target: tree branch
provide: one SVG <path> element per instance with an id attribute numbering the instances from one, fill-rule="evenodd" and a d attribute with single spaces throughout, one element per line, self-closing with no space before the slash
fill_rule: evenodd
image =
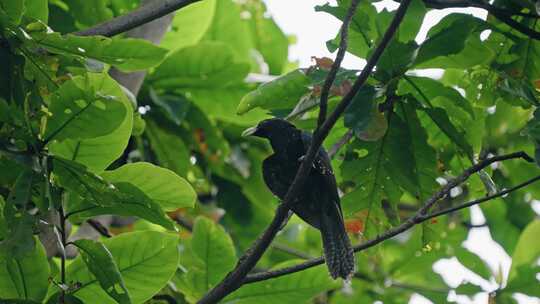
<path id="1" fill-rule="evenodd" d="M 426 214 L 435 203 L 450 193 L 451 189 L 459 185 L 465 181 L 473 174 L 489 166 L 493 163 L 510 159 L 522 158 L 529 162 L 533 161 L 528 155 L 523 152 L 514 153 L 488 158 L 470 167 L 457 177 L 448 181 L 448 183 L 428 199 L 420 209 L 415 214 L 400 225 L 387 231 L 373 239 L 353 247 L 355 252 L 359 252 L 372 247 L 407 230 L 416 225 L 437 216 L 445 214 L 504 195 L 510 192 L 526 186 L 540 179 L 540 176 L 523 183 L 512 188 L 487 197 L 445 210 L 431 214 Z M 243 283 L 251 283 L 265 280 L 296 272 L 322 264 L 324 260 L 321 256 L 297 265 L 276 270 L 258 273 L 247 276 Z"/>
<path id="2" fill-rule="evenodd" d="M 79 31 L 73 34 L 83 36 L 101 35 L 110 37 L 127 31 L 173 12 L 191 4 L 202 0 L 163 0 L 161 1 L 156 1 L 149 5 L 142 6 L 128 14 L 122 15 L 87 29 Z"/>
<path id="3" fill-rule="evenodd" d="M 301 188 L 305 182 L 316 154 L 331 129 L 370 75 L 378 60 L 392 38 L 403 18 L 411 0 L 403 0 L 393 19 L 381 41 L 375 50 L 349 92 L 342 100 L 334 111 L 324 123 L 314 134 L 312 143 L 309 148 L 304 159 L 301 164 L 292 184 L 289 188 L 283 202 L 277 207 L 275 216 L 269 226 L 264 232 L 244 254 L 239 260 L 234 270 L 227 274 L 227 276 L 201 299 L 199 300 L 198 304 L 216 303 L 241 286 L 247 274 L 255 265 L 272 241 L 287 217 L 291 204 L 298 195 Z"/>
<path id="4" fill-rule="evenodd" d="M 319 107 L 320 107 L 318 119 L 317 129 L 323 124 L 326 118 L 327 106 L 329 95 L 330 90 L 335 80 L 338 71 L 344 58 L 348 45 L 348 37 L 349 25 L 355 13 L 359 3 L 359 0 L 352 0 L 351 4 L 343 21 L 340 31 L 341 38 L 339 48 L 334 61 L 322 87 L 321 92 Z"/>
<path id="5" fill-rule="evenodd" d="M 424 0 L 424 3 L 429 7 L 437 9 L 464 7 L 474 7 L 483 9 L 504 23 L 525 35 L 533 39 L 540 40 L 540 33 L 520 23 L 512 18 L 512 16 L 519 16 L 527 18 L 533 18 L 538 19 L 540 16 L 532 14 L 518 13 L 511 12 L 505 9 L 499 8 L 487 3 L 471 0 Z"/>
<path id="6" fill-rule="evenodd" d="M 174 15 L 175 14 L 171 13 L 146 23 L 131 30 L 126 33 L 126 37 L 142 39 L 148 40 L 154 44 L 158 45 L 165 34 L 173 19 Z M 136 97 L 143 83 L 147 72 L 146 70 L 127 73 L 125 73 L 113 67 L 109 73 L 117 82 L 126 88 Z M 141 3 L 141 8 L 149 7 L 162 2 L 161 0 L 143 0 Z"/>

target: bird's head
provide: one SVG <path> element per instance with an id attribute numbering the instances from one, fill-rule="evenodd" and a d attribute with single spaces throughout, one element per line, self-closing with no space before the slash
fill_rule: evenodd
<path id="1" fill-rule="evenodd" d="M 298 131 L 294 125 L 283 119 L 277 118 L 273 118 L 271 119 L 267 119 L 260 122 L 256 126 L 246 129 L 242 134 L 242 136 L 255 136 L 259 137 L 266 138 L 272 141 L 277 135 L 284 136 L 288 136 L 293 132 Z"/>

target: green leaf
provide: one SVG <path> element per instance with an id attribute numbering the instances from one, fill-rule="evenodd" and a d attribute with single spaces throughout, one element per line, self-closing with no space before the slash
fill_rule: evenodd
<path id="1" fill-rule="evenodd" d="M 486 280 L 489 281 L 492 276 L 492 273 L 485 261 L 475 254 L 469 251 L 464 248 L 460 248 L 456 253 L 456 256 L 459 262 L 466 267 Z"/>
<path id="2" fill-rule="evenodd" d="M 266 15 L 270 12 L 268 12 L 264 3 L 259 1 L 255 2 L 247 2 L 243 5 L 246 13 L 248 11 L 251 15 L 247 21 L 249 25 L 249 29 L 251 34 L 251 39 L 255 47 L 262 55 L 266 63 L 268 64 L 269 74 L 274 75 L 280 75 L 284 68 L 288 58 L 288 50 L 289 42 L 287 37 L 272 18 Z"/>
<path id="3" fill-rule="evenodd" d="M 25 7 L 25 0 L 2 0 L 0 3 L 0 20 L 6 18 L 11 22 L 18 24 L 20 23 Z M 2 20 L 1 23 L 5 23 Z M 7 16 L 5 17 L 1 15 Z"/>
<path id="4" fill-rule="evenodd" d="M 326 291 L 338 288 L 340 285 L 340 281 L 333 281 L 329 276 L 325 265 L 321 265 L 303 271 L 264 281 L 245 285 L 225 298 L 222 302 L 227 303 L 247 304 L 252 303 L 268 304 L 279 303 L 305 303 L 317 295 Z M 276 269 L 294 265 L 301 261 L 288 261 L 275 266 Z"/>
<path id="5" fill-rule="evenodd" d="M 68 2 L 69 6 L 69 11 L 77 21 L 79 27 L 83 28 L 92 26 L 107 20 L 112 19 L 113 15 L 112 11 L 108 8 L 109 2 L 108 0 L 72 0 Z"/>
<path id="6" fill-rule="evenodd" d="M 425 77 L 421 77 L 405 76 L 407 77 L 399 82 L 399 94 L 402 95 L 409 93 L 416 97 L 417 100 L 422 101 L 428 105 L 435 105 L 446 106 L 451 105 L 459 108 L 468 114 L 473 120 L 475 117 L 473 108 L 469 101 L 462 96 L 456 89 L 449 87 L 436 80 Z"/>
<path id="7" fill-rule="evenodd" d="M 119 183 L 128 183 L 136 187 L 152 200 L 160 205 L 166 211 L 172 211 L 179 208 L 192 207 L 196 199 L 196 193 L 188 182 L 170 170 L 153 165 L 149 163 L 141 162 L 123 165 L 119 168 L 112 171 L 106 171 L 102 173 L 103 178 L 114 184 Z"/>
<path id="8" fill-rule="evenodd" d="M 124 107 L 127 114 L 116 129 L 109 133 L 99 137 L 84 139 L 80 140 L 68 139 L 58 142 L 54 141 L 49 144 L 49 150 L 52 154 L 66 159 L 70 159 L 86 166 L 90 172 L 99 173 L 106 168 L 115 160 L 122 155 L 128 143 L 131 134 L 133 122 L 132 105 L 116 82 L 111 79 L 108 75 L 98 74 L 88 74 L 91 83 L 95 84 L 95 90 L 107 96 L 115 96 L 116 100 L 120 101 Z"/>
<path id="9" fill-rule="evenodd" d="M 91 58 L 114 66 L 126 72 L 146 69 L 158 65 L 163 59 L 168 51 L 155 45 L 148 41 L 140 39 L 124 38 L 115 38 L 113 39 L 101 36 L 90 36 L 86 37 L 69 34 L 64 35 L 54 32 L 49 33 L 41 32 L 31 32 L 32 41 L 40 46 L 53 53 L 74 56 L 78 58 Z"/>
<path id="10" fill-rule="evenodd" d="M 382 35 L 381 31 L 383 31 L 387 28 L 386 23 L 388 23 L 392 15 L 385 10 L 378 14 L 374 6 L 369 2 L 360 2 L 351 22 L 348 39 L 348 51 L 357 56 L 366 59 L 369 52 L 375 43 Z M 345 1 L 340 1 L 338 7 L 330 6 L 328 3 L 324 5 L 315 7 L 315 11 L 323 11 L 332 15 L 341 20 L 343 20 L 350 5 L 350 0 Z M 327 46 L 330 52 L 335 51 L 339 45 L 340 38 L 339 34 L 331 41 L 327 42 Z"/>
<path id="11" fill-rule="evenodd" d="M 51 102 L 48 109 L 50 113 L 43 136 L 47 142 L 53 139 L 62 140 L 69 138 L 75 140 L 99 137 L 107 134 L 118 128 L 124 119 L 126 112 L 126 108 L 117 97 L 105 95 L 95 88 L 101 84 L 95 83 L 100 79 L 95 77 L 89 78 L 78 77 L 66 82 L 52 95 Z"/>
<path id="12" fill-rule="evenodd" d="M 423 108 L 422 110 L 425 112 L 443 133 L 459 147 L 466 155 L 470 157 L 474 154 L 471 146 L 467 141 L 464 136 L 463 132 L 459 131 L 450 120 L 447 113 L 441 108 Z"/>
<path id="13" fill-rule="evenodd" d="M 528 38 L 523 39 L 519 39 L 515 45 L 511 47 L 510 54 L 516 59 L 506 67 L 510 74 L 519 77 L 526 77 L 530 82 L 540 79 L 540 64 L 537 59 L 540 55 L 540 42 L 534 39 Z"/>
<path id="14" fill-rule="evenodd" d="M 56 157 L 54 160 L 54 173 L 58 178 L 59 184 L 70 191 L 70 201 L 67 212 L 70 216 L 76 215 L 80 219 L 97 215 L 108 214 L 131 216 L 138 216 L 151 222 L 162 226 L 167 229 L 174 230 L 175 226 L 162 210 L 159 204 L 150 199 L 145 193 L 135 186 L 129 183 L 119 182 L 112 184 L 106 181 L 101 177 L 92 173 L 87 171 L 84 167 L 74 162 Z"/>
<path id="15" fill-rule="evenodd" d="M 253 43 L 249 34 L 248 24 L 241 17 L 241 10 L 238 4 L 232 0 L 221 0 L 216 1 L 215 10 L 212 23 L 206 32 L 202 40 L 205 41 L 216 41 L 225 43 L 231 47 L 234 55 L 233 57 L 236 62 L 251 62 Z"/>
<path id="16" fill-rule="evenodd" d="M 48 1 L 46 0 L 36 0 L 22 1 L 20 2 L 24 2 L 25 6 L 25 16 L 28 17 L 34 18 L 39 20 L 46 24 L 48 22 L 49 12 L 48 5 Z"/>
<path id="17" fill-rule="evenodd" d="M 525 265 L 529 266 L 534 264 L 540 256 L 540 243 L 536 241 L 540 232 L 540 220 L 534 220 L 524 229 L 520 236 L 512 257 L 512 263 L 509 274 L 508 281 L 511 282 L 517 275 L 517 271 L 521 266 Z"/>
<path id="18" fill-rule="evenodd" d="M 10 207 L 14 207 L 24 210 L 26 206 L 29 202 L 31 195 L 31 190 L 32 184 L 34 180 L 34 171 L 27 169 L 25 170 L 21 171 L 11 190 L 7 199 L 7 203 Z"/>
<path id="19" fill-rule="evenodd" d="M 141 231 L 137 232 L 125 233 L 103 241 L 103 243 L 112 255 L 131 297 L 132 303 L 141 303 L 149 299 L 163 288 L 176 271 L 179 257 L 177 246 L 178 242 L 178 235 L 152 231 Z M 100 286 L 99 283 L 85 265 L 80 255 L 67 268 L 66 277 L 75 282 L 81 282 L 81 288 L 72 293 L 85 303 L 100 303 L 104 304 L 115 303 Z"/>
<path id="20" fill-rule="evenodd" d="M 77 298 L 77 297 L 70 294 L 65 294 L 64 297 L 64 303 L 67 304 L 84 304 L 81 300 Z M 61 293 L 62 292 L 57 292 L 57 293 L 51 296 L 46 303 L 47 304 L 56 304 L 60 303 Z M 20 303 L 23 304 L 31 304 L 29 303 Z M 17 303 L 12 303 L 15 304 Z"/>
<path id="21" fill-rule="evenodd" d="M 222 121 L 245 126 L 253 126 L 262 120 L 270 117 L 264 109 L 258 108 L 250 110 L 249 112 L 241 115 L 237 115 L 236 110 L 241 98 L 251 91 L 252 86 L 243 85 L 229 86 L 225 88 L 214 88 L 210 89 L 200 88 L 193 88 L 186 90 L 186 94 L 190 95 L 193 102 L 195 104 L 205 111 L 208 116 Z M 219 99 L 219 103 L 215 101 Z"/>
<path id="22" fill-rule="evenodd" d="M 96 241 L 82 239 L 73 242 L 73 244 L 79 248 L 82 259 L 90 272 L 94 275 L 102 289 L 119 303 L 131 303 L 129 293 L 125 285 L 121 274 L 111 254 L 104 244 Z"/>
<path id="23" fill-rule="evenodd" d="M 195 45 L 200 41 L 211 24 L 215 13 L 216 0 L 207 0 L 191 4 L 177 11 L 172 22 L 170 30 L 166 34 L 159 45 L 172 51 L 174 51 L 189 46 Z"/>
<path id="24" fill-rule="evenodd" d="M 478 293 L 483 291 L 483 289 L 479 286 L 474 284 L 468 283 L 464 283 L 466 284 L 460 284 L 455 290 L 456 293 L 459 294 L 463 294 L 467 295 L 472 296 Z"/>
<path id="25" fill-rule="evenodd" d="M 418 46 L 414 41 L 404 44 L 394 39 L 385 49 L 377 64 L 377 69 L 375 73 L 376 78 L 382 81 L 389 81 L 393 78 L 403 75 L 413 63 L 417 55 L 418 50 Z"/>
<path id="26" fill-rule="evenodd" d="M 309 92 L 309 88 L 308 87 L 311 82 L 305 71 L 301 69 L 297 69 L 276 79 L 261 85 L 255 90 L 250 92 L 243 97 L 237 108 L 237 114 L 241 115 L 255 108 L 260 107 L 266 109 L 285 109 L 294 106 L 300 99 L 303 96 Z"/>
<path id="27" fill-rule="evenodd" d="M 224 43 L 218 42 L 201 42 L 199 44 L 181 49 L 172 54 L 164 60 L 162 64 L 156 68 L 155 72 L 150 77 L 150 82 L 157 88 L 168 89 L 172 90 L 190 87 L 224 87 L 233 83 L 241 83 L 249 71 L 249 65 L 243 62 L 239 62 L 234 58 L 234 54 L 231 48 Z"/>
<path id="28" fill-rule="evenodd" d="M 202 262 L 204 266 L 202 268 L 206 284 L 204 285 L 205 290 L 209 290 L 222 280 L 227 273 L 235 267 L 236 257 L 234 246 L 230 237 L 221 226 L 217 225 L 209 219 L 202 217 L 198 217 L 194 225 L 193 236 L 191 243 L 193 252 Z"/>
<path id="29" fill-rule="evenodd" d="M 352 102 L 345 111 L 344 116 L 344 125 L 353 130 L 356 136 L 365 141 L 375 141 L 381 138 L 386 133 L 388 126 L 386 118 L 379 110 L 376 99 L 381 96 L 381 92 L 377 90 L 373 86 L 365 85 L 360 90 L 355 96 Z"/>
<path id="30" fill-rule="evenodd" d="M 401 118 L 393 112 L 389 120 L 389 128 L 385 135 L 376 142 L 364 142 L 356 140 L 348 146 L 344 161 L 340 167 L 343 180 L 354 184 L 353 190 L 345 195 L 342 200 L 342 204 L 345 215 L 350 215 L 363 209 L 365 217 L 364 221 L 366 229 L 380 228 L 386 223 L 382 201 L 386 198 L 390 203 L 390 208 L 397 212 L 397 203 L 400 199 L 403 192 L 402 187 L 406 189 L 416 189 L 414 184 L 415 179 L 413 163 L 409 160 L 413 159 L 411 148 L 411 134 L 408 133 L 408 129 Z M 371 221 L 377 223 L 376 227 L 372 227 Z M 393 153 L 398 150 L 401 153 Z"/>
<path id="31" fill-rule="evenodd" d="M 147 120 L 146 123 L 145 134 L 149 141 L 151 149 L 154 153 L 160 165 L 173 171 L 179 175 L 185 177 L 189 167 L 189 159 L 190 155 L 188 149 L 180 137 L 169 131 L 159 127 L 153 120 Z"/>
<path id="32" fill-rule="evenodd" d="M 453 13 L 444 18 L 428 32 L 427 39 L 421 44 L 415 64 L 419 64 L 434 58 L 441 56 L 447 56 L 461 52 L 465 46 L 465 43 L 471 33 L 476 32 L 480 33 L 485 28 L 484 21 L 469 14 L 463 14 Z M 452 41 L 452 43 L 447 43 L 448 41 Z"/>
<path id="33" fill-rule="evenodd" d="M 39 241 L 33 249 L 27 251 L 21 256 L 17 258 L 10 253 L 0 248 L 0 299 L 20 299 L 31 300 L 41 302 L 46 295 L 49 283 L 48 280 L 50 270 L 45 250 Z"/>
<path id="34" fill-rule="evenodd" d="M 412 41 L 416 38 L 424 20 L 425 15 L 427 11 L 423 1 L 419 0 L 412 0 L 407 10 L 407 13 L 403 19 L 403 20 L 398 28 L 398 32 L 396 33 L 397 39 L 401 42 L 407 42 Z"/>
<path id="35" fill-rule="evenodd" d="M 33 170 L 25 169 L 18 176 L 11 190 L 7 200 L 2 209 L 3 213 L 2 216 L 6 229 L 8 230 L 4 231 L 5 237 L 0 242 L 0 250 L 11 257 L 20 258 L 35 249 L 35 240 L 33 236 L 34 217 L 26 212 L 26 207 L 31 197 L 32 185 L 35 178 Z"/>
<path id="36" fill-rule="evenodd" d="M 478 65 L 484 65 L 489 64 L 495 57 L 496 53 L 491 48 L 487 47 L 483 41 L 481 41 L 480 37 L 475 35 L 470 35 L 464 43 L 464 48 L 457 53 L 444 56 L 439 56 L 429 59 L 427 59 L 421 63 L 417 61 L 415 64 L 415 68 L 423 69 L 426 68 L 438 68 L 451 69 L 449 68 L 464 69 L 471 68 Z"/>
<path id="37" fill-rule="evenodd" d="M 539 281 L 537 278 L 539 272 L 540 274 L 540 266 L 532 264 L 533 265 L 521 265 L 516 268 L 515 275 L 505 288 L 503 292 L 510 294 L 517 292 L 520 293 L 535 297 L 540 297 L 540 290 L 538 287 Z"/>

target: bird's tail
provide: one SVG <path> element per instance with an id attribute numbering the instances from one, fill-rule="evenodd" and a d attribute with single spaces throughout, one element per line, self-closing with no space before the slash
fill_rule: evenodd
<path id="1" fill-rule="evenodd" d="M 325 260 L 331 276 L 334 278 L 340 277 L 346 280 L 351 278 L 355 271 L 355 265 L 354 252 L 344 226 L 344 220 L 337 204 L 331 204 L 333 205 L 322 213 L 320 224 L 320 229 L 323 243 Z"/>

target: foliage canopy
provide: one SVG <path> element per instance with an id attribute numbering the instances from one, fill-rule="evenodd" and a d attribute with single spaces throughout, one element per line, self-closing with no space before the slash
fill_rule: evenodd
<path id="1" fill-rule="evenodd" d="M 261 163 L 272 151 L 265 142 L 240 137 L 241 131 L 268 117 L 285 117 L 304 130 L 316 130 L 321 92 L 334 61 L 315 57 L 313 66 L 301 69 L 287 59 L 291 41 L 270 17 L 262 0 L 204 0 L 178 9 L 159 45 L 123 33 L 114 37 L 80 36 L 76 32 L 131 12 L 140 6 L 139 0 L 0 0 L 0 285 L 0 303 L 155 303 L 166 301 L 194 303 L 219 284 L 272 219 L 278 203 L 262 182 Z M 374 303 L 405 303 L 416 293 L 435 303 L 445 303 L 459 295 L 470 297 L 489 292 L 490 303 L 516 303 L 516 293 L 539 298 L 540 220 L 532 207 L 540 198 L 540 184 L 531 184 L 501 196 L 497 193 L 526 181 L 537 181 L 540 161 L 540 43 L 539 4 L 531 0 L 470 1 L 460 6 L 483 8 L 489 12 L 485 20 L 464 13 L 449 13 L 429 30 L 424 41 L 415 40 L 429 10 L 458 6 L 454 0 L 412 0 L 404 19 L 367 80 L 323 143 L 329 149 L 341 193 L 347 228 L 355 244 L 360 244 L 406 222 L 442 186 L 475 164 L 491 156 L 523 151 L 536 157 L 536 163 L 517 159 L 494 163 L 451 190 L 432 209 L 448 214 L 419 223 L 405 232 L 357 254 L 358 272 L 347 289 L 341 281 L 332 281 L 323 265 L 249 284 L 227 294 L 222 303 Z M 294 216 L 259 261 L 257 270 L 280 270 L 321 254 L 320 234 Z M 377 9 L 372 1 L 361 1 L 350 22 L 347 52 L 368 60 L 397 12 Z M 467 208 L 454 212 L 443 211 L 489 194 L 495 196 L 479 206 L 486 220 L 481 225 L 513 260 L 509 271 L 493 265 L 462 245 L 471 230 L 477 229 Z M 448 283 L 432 267 L 438 260 L 455 258 L 479 279 L 455 285 Z M 329 112 L 348 94 L 360 70 L 339 68 L 328 99 Z M 314 10 L 345 21 L 351 0 L 317 6 Z M 123 82 L 124 73 L 143 71 L 147 74 L 136 97 Z M 330 52 L 340 48 L 340 33 L 326 44 Z M 87 232 L 93 228 L 102 235 L 93 241 Z M 440 77 L 425 73 L 425 69 L 439 69 Z"/>

